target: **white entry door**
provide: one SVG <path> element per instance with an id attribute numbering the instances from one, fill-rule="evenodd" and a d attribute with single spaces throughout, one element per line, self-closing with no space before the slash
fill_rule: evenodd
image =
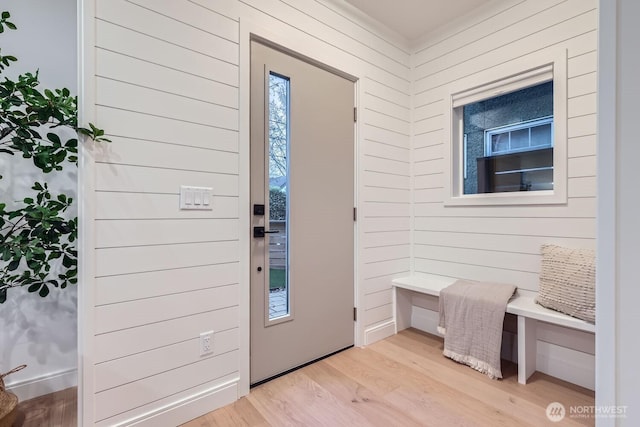
<path id="1" fill-rule="evenodd" d="M 251 308 L 251 383 L 254 384 L 353 345 L 354 341 L 354 111 L 355 98 L 354 81 L 253 41 L 251 47 L 251 208 L 252 219 Z"/>

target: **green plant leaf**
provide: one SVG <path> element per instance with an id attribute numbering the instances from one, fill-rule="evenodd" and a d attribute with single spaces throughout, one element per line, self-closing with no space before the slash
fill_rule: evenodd
<path id="1" fill-rule="evenodd" d="M 39 292 L 39 295 L 42 297 L 47 297 L 50 292 L 48 286 L 45 284 L 43 284 Z"/>
<path id="2" fill-rule="evenodd" d="M 13 259 L 6 267 L 8 271 L 15 271 L 18 267 L 20 263 L 20 259 L 19 258 L 17 259 Z"/>

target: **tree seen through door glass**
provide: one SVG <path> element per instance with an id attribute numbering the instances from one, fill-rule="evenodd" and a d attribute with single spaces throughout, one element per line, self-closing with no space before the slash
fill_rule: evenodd
<path id="1" fill-rule="evenodd" d="M 288 191 L 289 110 L 289 79 L 270 72 L 269 79 L 269 102 L 268 121 L 269 143 L 268 148 L 269 222 L 268 227 L 270 231 L 278 231 L 268 235 L 269 251 L 269 319 L 271 320 L 288 315 L 290 311 L 290 307 L 288 271 L 288 211 L 287 207 Z"/>

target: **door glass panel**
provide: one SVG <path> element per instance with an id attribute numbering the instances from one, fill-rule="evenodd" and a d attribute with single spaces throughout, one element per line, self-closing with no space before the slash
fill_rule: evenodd
<path id="1" fill-rule="evenodd" d="M 288 224 L 289 166 L 288 161 L 289 139 L 289 79 L 273 73 L 269 73 L 269 120 L 268 169 L 269 203 L 268 230 L 278 233 L 268 234 L 269 260 L 269 321 L 289 315 L 290 309 L 288 238 L 289 229 Z"/>

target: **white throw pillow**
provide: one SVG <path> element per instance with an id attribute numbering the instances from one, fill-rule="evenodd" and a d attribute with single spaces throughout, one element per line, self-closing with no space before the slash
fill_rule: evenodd
<path id="1" fill-rule="evenodd" d="M 595 251 L 588 249 L 573 249 L 550 244 L 541 246 L 542 259 L 539 292 L 536 302 L 543 306 L 595 324 Z"/>

